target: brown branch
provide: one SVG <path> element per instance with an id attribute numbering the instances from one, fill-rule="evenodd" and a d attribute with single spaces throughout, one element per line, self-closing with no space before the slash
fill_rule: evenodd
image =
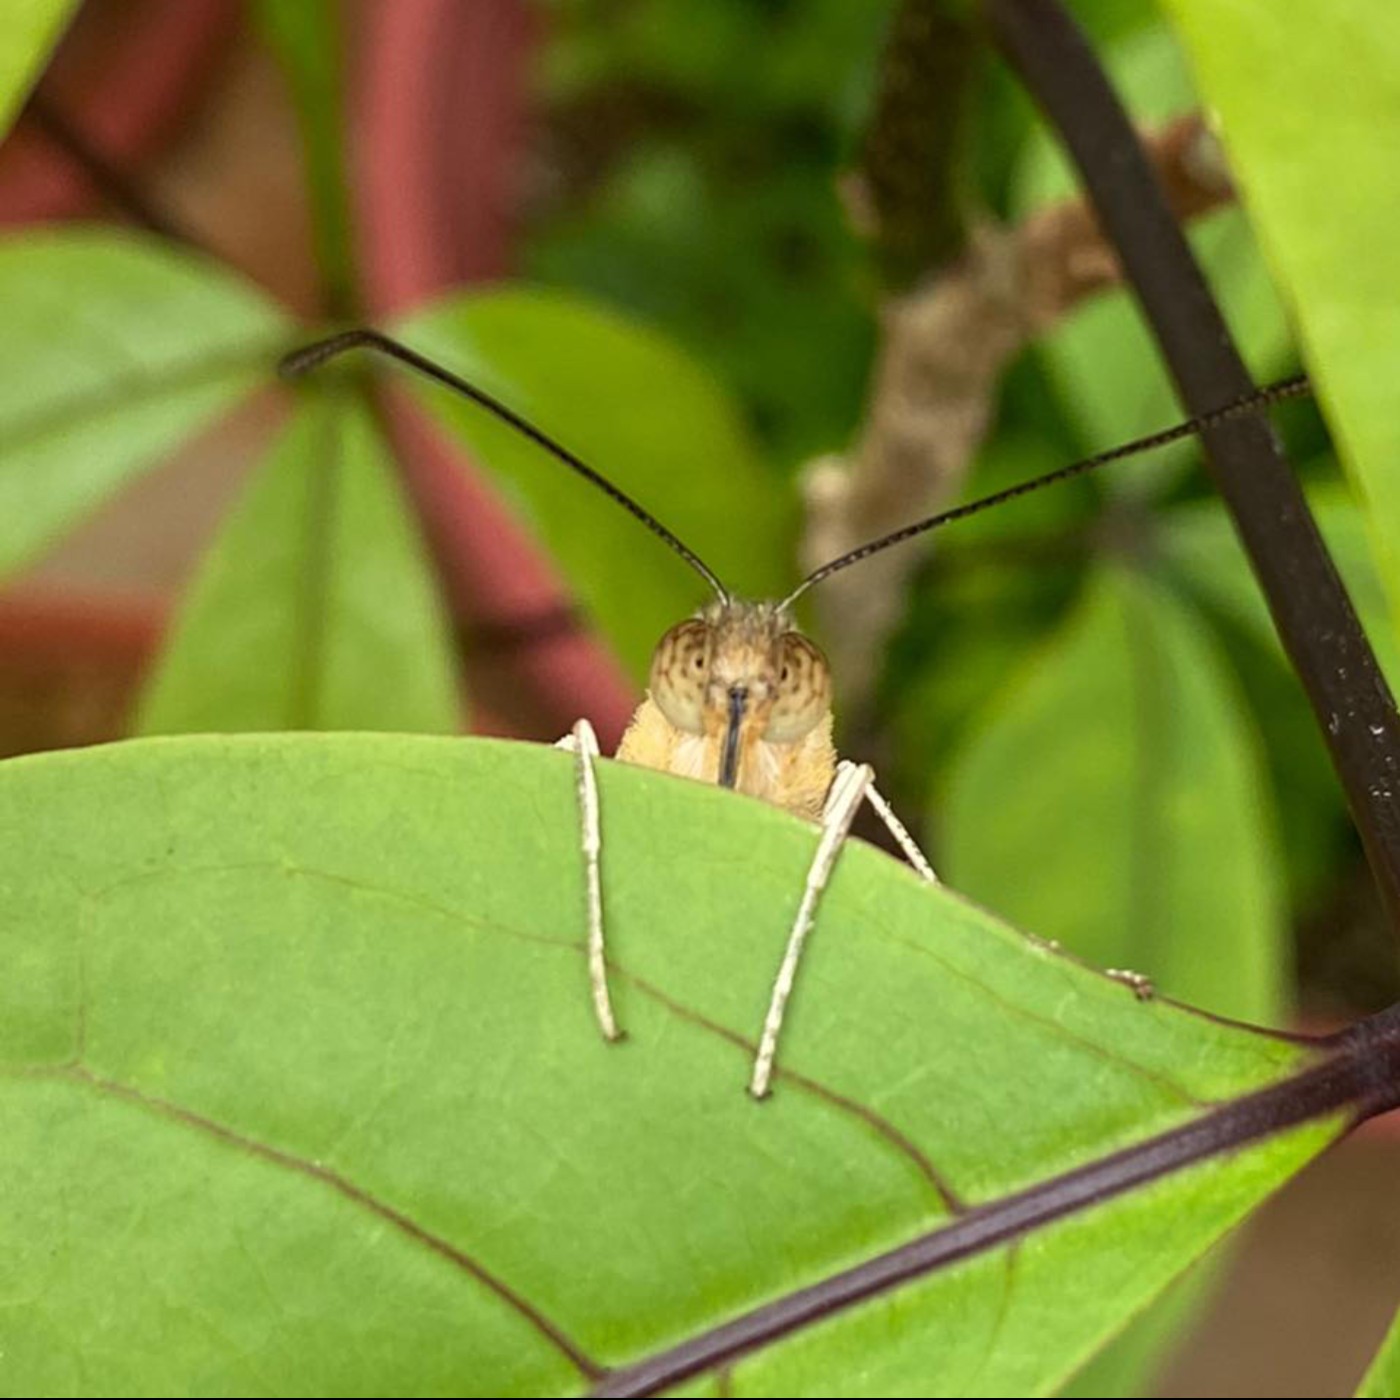
<path id="1" fill-rule="evenodd" d="M 958 188 L 981 40 L 967 14 L 948 0 L 901 0 L 892 18 L 881 60 L 872 113 L 861 149 L 858 171 L 842 183 L 841 191 L 854 222 L 872 246 L 890 287 L 905 287 L 931 267 L 941 266 L 960 252 L 966 242 L 966 225 Z"/>
<path id="2" fill-rule="evenodd" d="M 939 509 L 954 495 L 984 437 L 1004 370 L 1025 346 L 1089 297 L 1120 282 L 1119 264 L 1087 201 L 1074 197 L 1040 210 L 1012 229 L 985 229 L 974 237 L 968 251 L 923 289 L 889 299 L 883 311 L 883 345 L 876 367 L 866 423 L 851 452 L 810 463 L 805 476 L 807 527 L 802 550 L 802 569 L 811 570 L 864 541 Z M 919 550 L 888 550 L 824 585 L 819 600 L 823 629 L 848 704 L 860 705 L 870 694 L 882 645 L 902 611 L 904 591 L 919 561 Z M 1178 119 L 1147 138 L 1149 151 L 1179 218 L 1199 217 L 1231 201 L 1234 195 L 1217 146 L 1198 114 Z"/>
<path id="3" fill-rule="evenodd" d="M 22 114 L 27 123 L 80 171 L 100 197 L 135 225 L 170 241 L 210 254 L 210 249 L 147 196 L 143 188 L 111 160 L 40 90 L 32 95 Z"/>

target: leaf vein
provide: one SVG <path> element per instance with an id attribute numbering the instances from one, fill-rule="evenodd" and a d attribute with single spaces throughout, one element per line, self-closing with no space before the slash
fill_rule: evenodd
<path id="1" fill-rule="evenodd" d="M 1016 1002 L 1007 999 L 983 981 L 919 943 L 882 930 L 882 937 L 929 958 L 950 975 L 978 989 L 1009 1015 L 1036 1026 L 1107 1064 L 1136 1075 L 1191 1107 L 1201 1109 L 1213 1106 L 1211 1102 L 1196 1095 L 1170 1077 L 1096 1043 L 1055 1020 L 1041 1015 Z"/>
<path id="2" fill-rule="evenodd" d="M 176 394 L 182 390 L 200 388 L 263 368 L 270 372 L 280 341 L 266 340 L 177 368 L 113 380 L 99 392 L 49 406 L 29 418 L 10 424 L 0 438 L 0 454 L 12 454 L 51 435 L 71 430 L 76 423 L 95 422 L 110 414 Z"/>
<path id="3" fill-rule="evenodd" d="M 177 1122 L 268 1163 L 299 1174 L 333 1190 L 354 1205 L 370 1213 L 467 1274 L 511 1308 L 559 1351 L 588 1379 L 600 1380 L 605 1369 L 588 1355 L 531 1301 L 458 1245 L 432 1231 L 355 1182 L 328 1167 L 252 1137 L 182 1105 L 97 1074 L 78 1063 L 21 1071 L 21 1077 L 57 1079 L 83 1086 Z"/>
<path id="4" fill-rule="evenodd" d="M 495 919 L 482 918 L 418 895 L 340 873 L 287 862 L 251 861 L 247 862 L 184 868 L 179 874 L 197 875 L 265 869 L 328 883 L 403 903 L 448 921 L 489 933 L 498 933 L 517 940 L 564 951 L 581 958 L 587 955 L 582 943 L 514 927 Z M 789 1067 L 777 1066 L 778 1078 L 855 1118 L 914 1167 L 933 1192 L 940 1208 L 954 1216 L 969 1208 L 946 1175 L 935 1166 L 926 1152 L 876 1109 Z M 750 1059 L 757 1052 L 756 1043 L 676 1000 L 609 957 L 609 969 L 669 1013 L 739 1049 Z M 118 888 L 171 875 L 171 870 L 149 870 L 87 893 L 95 900 Z"/>

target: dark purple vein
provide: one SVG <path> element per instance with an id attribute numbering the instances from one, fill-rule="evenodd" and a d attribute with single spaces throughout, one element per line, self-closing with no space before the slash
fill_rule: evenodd
<path id="1" fill-rule="evenodd" d="M 968 1212 L 951 1223 L 812 1285 L 765 1304 L 727 1323 L 609 1374 L 593 1393 L 601 1397 L 645 1396 L 663 1390 L 908 1282 L 1016 1240 L 1033 1231 L 1177 1171 L 1310 1121 L 1346 1111 L 1355 1122 L 1400 1105 L 1400 1030 L 1375 1019 L 1340 1037 L 1325 1061 L 1265 1089 L 1243 1096 L 1185 1125 Z"/>

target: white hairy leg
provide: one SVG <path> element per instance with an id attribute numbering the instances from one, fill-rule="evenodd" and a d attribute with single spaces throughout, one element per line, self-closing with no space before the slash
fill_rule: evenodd
<path id="1" fill-rule="evenodd" d="M 940 883 L 931 865 L 899 819 L 871 781 L 867 786 L 865 795 L 910 864 L 921 877 L 933 884 Z M 843 762 L 842 767 L 849 766 Z"/>
<path id="2" fill-rule="evenodd" d="M 594 760 L 601 755 L 595 731 L 588 719 L 578 719 L 569 734 L 557 742 L 556 747 L 573 753 L 576 758 L 576 779 L 586 880 L 588 917 L 587 958 L 595 1014 L 603 1036 L 610 1041 L 618 1039 L 620 1034 L 612 1009 L 607 981 L 600 869 L 601 833 L 598 793 Z"/>
<path id="3" fill-rule="evenodd" d="M 872 768 L 844 761 L 839 764 L 825 803 L 821 824 L 821 836 L 770 1001 L 749 1089 L 756 1098 L 764 1098 L 769 1091 L 781 1026 L 805 941 L 815 919 L 816 909 L 861 802 L 867 798 L 916 872 L 930 883 L 939 883 L 930 863 L 874 785 Z"/>
<path id="4" fill-rule="evenodd" d="M 763 1099 L 768 1094 L 780 1030 L 803 946 L 815 918 L 816 908 L 857 811 L 874 778 L 870 766 L 842 763 L 836 771 L 821 820 L 821 835 L 773 990 L 749 1086 L 752 1096 Z"/>

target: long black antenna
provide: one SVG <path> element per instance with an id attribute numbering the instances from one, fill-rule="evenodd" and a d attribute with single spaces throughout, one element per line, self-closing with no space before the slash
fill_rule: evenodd
<path id="1" fill-rule="evenodd" d="M 922 519 L 860 546 L 812 571 L 781 604 L 786 609 L 810 588 L 834 574 L 877 553 L 939 527 L 1079 475 L 1099 467 L 1192 436 L 1218 424 L 1282 401 L 1311 393 L 1312 384 L 1306 375 L 1300 375 L 1263 387 L 1216 410 L 1099 453 L 979 499 Z"/>
<path id="2" fill-rule="evenodd" d="M 344 352 L 363 348 L 375 351 L 408 366 L 428 378 L 459 393 L 495 415 L 579 474 L 646 526 L 704 578 L 724 605 L 731 601 L 731 595 L 711 569 L 673 533 L 633 499 L 566 448 L 491 395 L 402 344 L 368 327 L 340 333 L 287 354 L 278 363 L 278 373 L 285 378 L 298 378 Z"/>

